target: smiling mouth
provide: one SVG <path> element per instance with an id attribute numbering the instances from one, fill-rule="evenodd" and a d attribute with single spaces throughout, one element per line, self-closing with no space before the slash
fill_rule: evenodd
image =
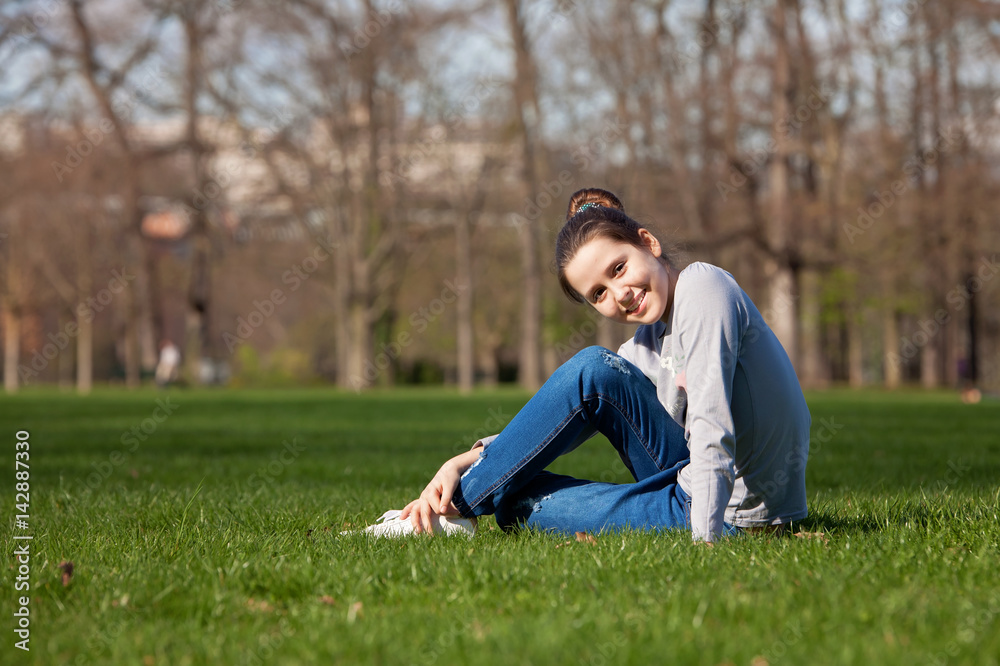
<path id="1" fill-rule="evenodd" d="M 636 314 L 641 307 L 644 303 L 646 295 L 646 291 L 644 290 L 639 294 L 638 298 L 633 301 L 633 305 L 625 310 L 625 314 Z"/>

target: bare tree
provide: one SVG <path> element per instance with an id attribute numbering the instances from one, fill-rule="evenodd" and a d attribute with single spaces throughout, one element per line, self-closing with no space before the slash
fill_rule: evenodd
<path id="1" fill-rule="evenodd" d="M 24 291 L 23 287 L 21 257 L 19 243 L 21 236 L 14 225 L 18 225 L 17 217 L 11 215 L 8 208 L 5 223 L 2 227 L 4 237 L 0 249 L 3 255 L 5 268 L 2 276 L 2 304 L 4 335 L 4 387 L 6 392 L 12 393 L 17 391 L 20 383 L 18 373 L 20 353 Z"/>
<path id="2" fill-rule="evenodd" d="M 535 202 L 538 198 L 540 179 L 545 172 L 540 166 L 543 159 L 540 137 L 540 106 L 538 100 L 538 81 L 537 70 L 527 32 L 525 9 L 519 0 L 505 0 L 507 18 L 515 60 L 515 78 L 513 82 L 514 124 L 522 145 L 522 169 L 524 188 L 528 200 Z M 522 246 L 523 298 L 522 307 L 519 382 L 526 389 L 533 390 L 540 386 L 542 379 L 541 335 L 542 301 L 539 231 L 536 220 L 526 219 L 520 231 Z"/>
<path id="3" fill-rule="evenodd" d="M 133 106 L 116 104 L 115 98 L 119 91 L 125 91 L 126 99 L 135 100 L 134 95 L 127 92 L 127 78 L 130 72 L 142 64 L 154 50 L 157 28 L 137 44 L 120 67 L 112 67 L 102 62 L 92 27 L 80 0 L 72 0 L 69 5 L 78 43 L 78 49 L 71 53 L 102 117 L 110 120 L 114 130 L 113 135 L 121 151 L 120 159 L 123 165 L 120 189 L 122 201 L 122 216 L 127 221 L 123 249 L 126 270 L 135 274 L 143 273 L 145 266 L 144 247 L 140 232 L 141 216 L 139 201 L 141 195 L 139 169 L 143 156 L 131 137 L 131 113 Z M 140 383 L 141 354 L 139 334 L 142 296 L 133 289 L 126 290 L 125 364 L 127 385 L 134 387 Z M 52 43 L 51 48 L 58 53 L 64 52 L 62 48 Z"/>

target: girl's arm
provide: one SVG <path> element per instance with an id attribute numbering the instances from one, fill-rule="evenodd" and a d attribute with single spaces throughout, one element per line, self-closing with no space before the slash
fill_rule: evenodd
<path id="1" fill-rule="evenodd" d="M 731 407 L 735 371 L 740 349 L 749 320 L 741 290 L 732 277 L 719 268 L 707 268 L 686 273 L 685 296 L 677 300 L 674 321 L 685 356 L 683 381 L 687 395 L 686 425 L 691 455 L 688 477 L 691 487 L 691 521 L 694 540 L 711 542 L 723 533 L 725 514 L 735 485 L 735 429 Z"/>
<path id="2" fill-rule="evenodd" d="M 458 511 L 451 500 L 462 475 L 481 455 L 481 446 L 453 457 L 444 463 L 418 498 L 405 507 L 399 517 L 404 520 L 409 517 L 416 533 L 426 532 L 433 533 L 432 519 L 434 515 L 459 515 Z"/>

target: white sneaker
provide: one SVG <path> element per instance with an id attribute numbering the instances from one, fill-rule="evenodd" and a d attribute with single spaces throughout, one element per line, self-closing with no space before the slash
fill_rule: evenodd
<path id="1" fill-rule="evenodd" d="M 414 534 L 414 529 L 409 519 L 400 519 L 401 510 L 389 510 L 376 523 L 365 528 L 363 532 L 376 537 L 388 537 L 393 538 Z M 476 521 L 459 516 L 445 516 L 435 515 L 432 521 L 434 534 L 461 534 L 470 538 L 474 535 L 476 527 Z M 351 532 L 343 532 L 340 534 L 348 534 Z"/>

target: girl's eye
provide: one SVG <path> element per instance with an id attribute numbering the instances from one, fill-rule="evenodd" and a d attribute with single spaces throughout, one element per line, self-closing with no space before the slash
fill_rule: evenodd
<path id="1" fill-rule="evenodd" d="M 617 264 L 614 269 L 614 274 L 617 275 L 623 271 L 625 267 L 625 262 L 620 262 L 622 263 Z"/>
<path id="2" fill-rule="evenodd" d="M 604 293 L 604 288 L 597 288 L 599 289 L 595 290 L 592 296 L 592 300 L 596 303 Z"/>

